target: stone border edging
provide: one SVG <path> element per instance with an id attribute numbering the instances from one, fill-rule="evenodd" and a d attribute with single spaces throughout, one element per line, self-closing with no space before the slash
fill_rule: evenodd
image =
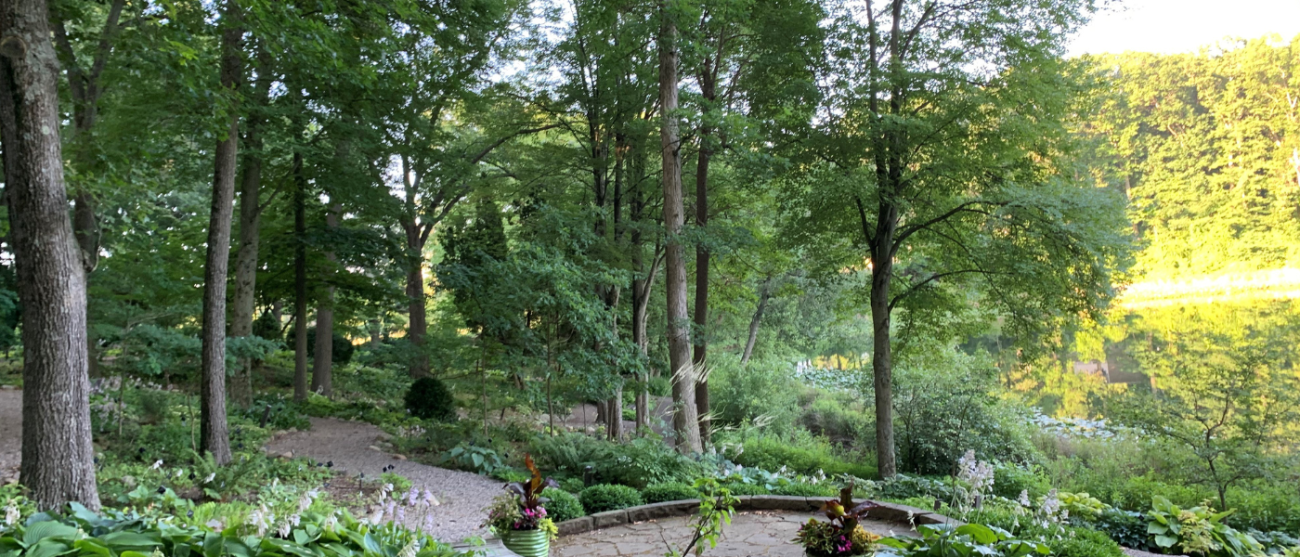
<path id="1" fill-rule="evenodd" d="M 565 521 L 557 524 L 561 536 L 575 535 L 614 526 L 656 519 L 692 515 L 699 509 L 699 500 L 677 500 L 638 506 L 619 510 L 598 513 Z M 751 510 L 778 510 L 798 512 L 815 512 L 831 497 L 812 497 L 765 495 L 736 497 L 739 501 L 734 508 L 738 511 Z M 866 516 L 870 519 L 908 524 L 910 519 L 916 524 L 960 523 L 940 514 L 909 506 L 890 503 L 877 502 L 880 506 L 869 511 Z M 866 499 L 854 500 L 862 503 Z"/>

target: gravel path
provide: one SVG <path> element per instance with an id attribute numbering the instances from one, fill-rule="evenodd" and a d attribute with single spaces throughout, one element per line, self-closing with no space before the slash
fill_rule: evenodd
<path id="1" fill-rule="evenodd" d="M 16 482 L 21 455 L 22 395 L 22 390 L 0 390 L 0 485 L 7 483 L 11 478 Z"/>
<path id="2" fill-rule="evenodd" d="M 471 536 L 486 536 L 486 530 L 481 526 L 486 516 L 484 510 L 493 498 L 503 493 L 503 482 L 468 472 L 449 470 L 403 460 L 377 450 L 378 444 L 385 436 L 379 428 L 366 423 L 324 418 L 311 418 L 312 430 L 290 433 L 268 442 L 267 449 L 274 456 L 289 452 L 295 457 L 309 457 L 321 462 L 333 462 L 334 468 L 355 476 L 363 474 L 368 478 L 378 478 L 385 467 L 394 466 L 391 471 L 409 479 L 416 488 L 431 491 L 442 503 L 433 510 L 432 527 L 424 529 L 443 542 L 457 542 Z M 412 515 L 406 517 L 407 526 L 424 528 L 425 524 L 421 518 Z"/>

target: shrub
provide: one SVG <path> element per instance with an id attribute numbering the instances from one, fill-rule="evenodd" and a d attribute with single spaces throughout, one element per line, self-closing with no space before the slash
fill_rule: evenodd
<path id="1" fill-rule="evenodd" d="M 1092 522 L 1092 527 L 1105 533 L 1110 538 L 1124 547 L 1150 552 L 1158 549 L 1150 543 L 1147 533 L 1147 519 L 1142 513 L 1115 509 L 1106 510 Z"/>
<path id="2" fill-rule="evenodd" d="M 1000 464 L 995 467 L 993 490 L 994 494 L 1011 499 L 1016 499 L 1022 491 L 1028 491 L 1031 498 L 1036 498 L 1046 495 L 1051 488 L 1050 482 L 1036 467 L 1010 464 Z"/>
<path id="3" fill-rule="evenodd" d="M 793 438 L 786 440 L 764 436 L 749 439 L 742 443 L 743 450 L 732 458 L 736 463 L 744 466 L 760 468 L 771 471 L 776 471 L 784 467 L 794 472 L 811 475 L 821 472 L 827 475 L 847 474 L 862 478 L 871 478 L 877 475 L 876 469 L 870 466 L 846 461 L 835 455 L 829 443 L 823 439 L 813 437 Z"/>
<path id="4" fill-rule="evenodd" d="M 355 352 L 355 347 L 347 337 L 337 331 L 332 335 L 331 350 L 331 361 L 336 364 L 346 364 L 350 362 Z M 315 357 L 316 331 L 314 325 L 306 328 L 308 357 Z M 285 335 L 284 342 L 291 351 L 294 347 L 296 342 L 296 328 L 290 328 Z"/>
<path id="5" fill-rule="evenodd" d="M 1043 541 L 1051 550 L 1051 554 L 1056 557 L 1121 557 L 1125 555 L 1120 546 L 1105 533 L 1082 527 L 1069 527 L 1067 535 L 1053 536 L 1044 536 Z"/>
<path id="6" fill-rule="evenodd" d="M 634 488 L 622 485 L 604 484 L 599 484 L 584 489 L 579 495 L 579 499 L 584 509 L 591 514 L 637 506 L 644 503 L 640 493 Z"/>
<path id="7" fill-rule="evenodd" d="M 799 483 L 791 483 L 777 486 L 772 489 L 771 493 L 775 495 L 813 497 L 834 497 L 839 491 L 833 486 L 826 483 L 819 484 Z"/>
<path id="8" fill-rule="evenodd" d="M 734 496 L 744 496 L 767 495 L 772 492 L 764 485 L 753 483 L 733 482 L 721 483 L 721 487 L 725 488 Z"/>
<path id="9" fill-rule="evenodd" d="M 693 500 L 697 498 L 699 494 L 695 488 L 683 482 L 665 482 L 663 483 L 651 484 L 642 490 L 643 499 L 648 503 L 658 503 L 667 501 L 688 500 Z"/>
<path id="10" fill-rule="evenodd" d="M 1231 490 L 1228 494 L 1229 507 L 1236 511 L 1224 521 L 1238 529 L 1251 528 L 1262 531 L 1280 531 L 1293 532 L 1300 536 L 1300 499 L 1294 485 L 1269 485 L 1262 482 Z"/>
<path id="11" fill-rule="evenodd" d="M 581 478 L 567 478 L 559 481 L 562 489 L 570 493 L 579 493 L 586 487 Z"/>
<path id="12" fill-rule="evenodd" d="M 799 424 L 816 435 L 825 436 L 835 447 L 850 447 L 862 440 L 874 439 L 874 421 L 865 408 L 861 404 L 846 397 L 832 395 L 832 397 L 821 397 L 812 402 L 799 418 Z"/>
<path id="13" fill-rule="evenodd" d="M 586 515 L 583 505 L 576 496 L 562 489 L 546 488 L 542 493 L 542 497 L 548 500 L 542 505 L 547 511 L 550 518 L 556 523 L 581 517 Z"/>
<path id="14" fill-rule="evenodd" d="M 955 350 L 935 350 L 926 370 L 900 369 L 895 374 L 895 432 L 899 470 L 905 472 L 926 475 L 945 475 L 953 472 L 958 458 L 968 450 L 974 450 L 981 460 L 1021 463 L 1035 462 L 1041 458 L 1031 442 L 1024 419 L 1011 404 L 995 397 L 996 379 L 990 370 L 997 369 L 981 356 L 968 355 Z"/>
<path id="15" fill-rule="evenodd" d="M 704 474 L 702 465 L 677 453 L 655 436 L 635 439 L 625 443 L 615 443 L 575 433 L 551 437 L 539 437 L 530 442 L 530 452 L 542 467 L 567 473 L 574 476 L 583 474 L 587 466 L 591 466 L 603 482 L 627 485 L 638 488 L 654 483 L 687 480 Z"/>
<path id="16" fill-rule="evenodd" d="M 443 421 L 449 421 L 456 417 L 454 397 L 442 381 L 432 377 L 423 377 L 413 382 L 405 397 L 406 408 L 410 414 L 419 418 Z"/>
<path id="17" fill-rule="evenodd" d="M 792 366 L 784 362 L 765 360 L 752 361 L 743 369 L 734 355 L 710 356 L 710 364 L 713 369 L 709 377 L 709 385 L 711 400 L 711 410 L 721 424 L 741 426 L 752 424 L 760 415 L 768 423 L 767 427 L 777 431 L 787 431 L 793 423 L 798 410 L 797 397 L 800 386 L 792 374 Z"/>
<path id="18" fill-rule="evenodd" d="M 650 395 L 656 397 L 666 397 L 670 395 L 671 391 L 671 379 L 661 376 L 656 376 L 648 379 L 647 384 L 647 390 Z"/>

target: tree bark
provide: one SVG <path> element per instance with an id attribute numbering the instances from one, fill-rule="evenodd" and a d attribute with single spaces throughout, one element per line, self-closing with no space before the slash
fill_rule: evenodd
<path id="1" fill-rule="evenodd" d="M 413 349 L 417 351 L 408 370 L 409 374 L 412 378 L 426 377 L 430 375 L 430 365 L 428 356 L 425 350 L 425 339 L 427 335 L 427 302 L 424 291 L 422 256 L 408 267 L 406 290 L 409 311 L 408 334 Z M 419 246 L 407 246 L 417 253 L 422 253 L 423 244 L 419 242 Z"/>
<path id="2" fill-rule="evenodd" d="M 220 79 L 221 87 L 232 95 L 226 135 L 216 146 L 212 197 L 206 259 L 202 319 L 200 451 L 211 455 L 218 466 L 229 464 L 231 457 L 226 411 L 225 366 L 226 331 L 226 296 L 239 134 L 237 108 L 232 98 L 238 88 L 242 70 L 240 48 L 242 31 L 237 25 L 240 16 L 234 0 L 227 0 L 222 16 Z"/>
<path id="3" fill-rule="evenodd" d="M 637 149 L 632 160 L 632 183 L 631 187 L 630 218 L 633 224 L 630 234 L 630 244 L 632 264 L 635 274 L 631 284 L 632 322 L 632 340 L 648 361 L 648 337 L 646 325 L 646 318 L 649 298 L 648 293 L 652 277 L 645 276 L 644 249 L 640 224 L 643 218 L 645 202 L 641 186 L 644 172 L 644 161 L 642 151 Z M 649 411 L 648 396 L 648 370 L 638 372 L 636 379 L 635 410 L 635 434 L 641 435 L 648 426 Z"/>
<path id="4" fill-rule="evenodd" d="M 659 94 L 662 113 L 661 140 L 663 168 L 664 214 L 666 235 L 667 328 L 674 403 L 674 426 L 677 450 L 682 453 L 697 453 L 702 451 L 695 397 L 696 374 L 692 362 L 684 251 L 680 237 L 684 224 L 684 205 L 681 175 L 679 126 L 677 121 L 678 99 L 678 56 L 676 40 L 676 27 L 665 3 L 660 3 L 662 21 L 659 37 Z"/>
<path id="5" fill-rule="evenodd" d="M 295 234 L 295 298 L 294 302 L 295 352 L 294 396 L 297 401 L 305 401 L 308 393 L 307 344 L 306 324 L 307 318 L 306 236 L 306 205 L 307 185 L 303 167 L 304 163 L 302 152 L 294 152 L 292 170 L 295 183 L 294 208 Z"/>
<path id="6" fill-rule="evenodd" d="M 81 255 L 67 211 L 67 198 L 64 184 L 57 83 L 59 67 L 50 36 L 48 9 L 45 0 L 8 0 L 0 4 L 0 139 L 3 143 L 5 180 L 10 212 L 11 238 L 23 311 L 22 344 L 24 348 L 23 435 L 20 479 L 41 509 L 52 509 L 74 500 L 95 511 L 100 508 L 94 469 L 89 402 L 86 320 L 86 284 Z"/>
<path id="7" fill-rule="evenodd" d="M 756 338 L 764 311 L 770 297 L 770 286 L 772 279 L 769 275 L 764 281 L 761 287 L 759 302 L 748 329 L 748 337 L 742 354 L 741 365 L 743 368 L 751 358 L 756 341 Z"/>
<path id="8" fill-rule="evenodd" d="M 335 287 L 330 283 L 325 289 L 324 297 L 319 303 L 316 316 L 315 344 L 311 390 L 327 397 L 332 396 L 332 344 L 334 319 L 333 306 Z M 332 231 L 338 228 L 338 212 L 342 209 L 336 205 L 330 209 L 326 216 L 327 227 Z M 332 250 L 326 252 L 326 259 L 332 263 L 337 263 L 337 255 Z"/>
<path id="9" fill-rule="evenodd" d="M 259 64 L 254 106 L 246 120 L 244 139 L 246 150 L 244 154 L 244 165 L 239 194 L 239 241 L 236 255 L 234 289 L 232 299 L 230 337 L 251 337 L 256 307 L 256 280 L 259 257 L 261 201 L 260 195 L 263 160 L 261 152 L 263 147 L 261 132 L 265 122 L 260 110 L 268 104 L 271 79 L 264 74 L 269 70 L 269 64 L 263 60 Z M 253 362 L 241 362 L 240 367 L 242 377 L 232 385 L 231 391 L 238 404 L 245 406 L 251 404 L 251 377 Z"/>
<path id="10" fill-rule="evenodd" d="M 707 327 L 710 255 L 705 245 L 699 244 L 696 248 L 695 304 L 694 315 L 695 333 L 692 337 L 694 344 L 693 363 L 698 372 L 706 369 L 708 340 L 705 331 Z M 708 221 L 707 196 L 707 188 L 709 168 L 711 157 L 711 147 L 707 144 L 713 131 L 706 125 L 701 128 L 700 149 L 698 155 L 696 173 L 696 225 L 703 230 Z M 706 373 L 701 373 L 696 385 L 695 399 L 699 418 L 699 426 L 702 443 L 708 443 L 710 439 L 711 422 L 708 378 Z M 705 98 L 711 100 L 715 97 L 711 80 L 704 79 L 703 93 Z"/>

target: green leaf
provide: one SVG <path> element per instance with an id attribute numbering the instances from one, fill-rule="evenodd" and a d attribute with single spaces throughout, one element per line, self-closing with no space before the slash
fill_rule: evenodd
<path id="1" fill-rule="evenodd" d="M 114 549 L 124 548 L 148 550 L 161 545 L 161 541 L 156 533 L 152 534 L 146 534 L 137 532 L 123 531 L 109 533 L 99 538 Z"/>
<path id="2" fill-rule="evenodd" d="M 1155 541 L 1158 546 L 1164 548 L 1169 548 L 1175 545 L 1179 540 L 1176 536 L 1161 535 L 1155 536 Z"/>
<path id="3" fill-rule="evenodd" d="M 1162 524 L 1156 523 L 1148 523 L 1147 532 L 1149 534 L 1164 534 L 1169 531 L 1169 527 Z"/>
<path id="4" fill-rule="evenodd" d="M 81 555 L 85 556 L 90 555 L 97 555 L 103 557 L 112 557 L 113 554 L 107 546 L 100 540 L 93 538 L 87 538 L 75 541 L 73 547 L 77 549 Z"/>
<path id="5" fill-rule="evenodd" d="M 986 526 L 975 524 L 967 524 L 960 527 L 956 528 L 954 532 L 959 535 L 964 535 L 968 536 L 979 544 L 990 544 L 995 543 L 999 540 L 997 534 Z"/>
<path id="6" fill-rule="evenodd" d="M 29 547 L 36 543 L 48 538 L 60 538 L 76 536 L 78 531 L 77 528 L 57 522 L 51 521 L 45 521 L 28 525 L 23 536 L 23 544 Z"/>
<path id="7" fill-rule="evenodd" d="M 67 544 L 47 538 L 30 547 L 24 557 L 53 557 L 70 553 L 76 550 Z"/>

